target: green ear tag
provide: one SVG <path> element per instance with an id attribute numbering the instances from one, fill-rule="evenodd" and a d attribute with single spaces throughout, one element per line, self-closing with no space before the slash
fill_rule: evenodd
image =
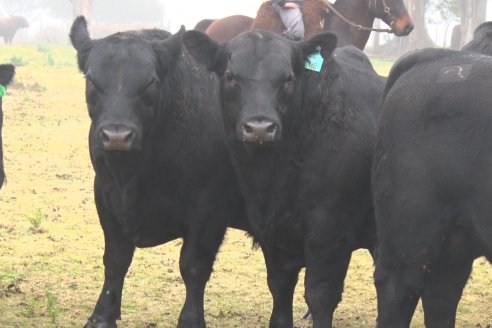
<path id="1" fill-rule="evenodd" d="M 2 97 L 6 95 L 6 87 L 4 85 L 0 84 L 0 97 Z"/>
<path id="2" fill-rule="evenodd" d="M 323 58 L 320 52 L 321 48 L 319 46 L 316 48 L 316 52 L 308 56 L 305 62 L 305 68 L 313 71 L 320 72 L 323 64 L 324 59 Z"/>

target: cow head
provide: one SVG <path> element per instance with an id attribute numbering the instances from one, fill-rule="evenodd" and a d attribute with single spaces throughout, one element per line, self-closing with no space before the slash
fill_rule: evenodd
<path id="1" fill-rule="evenodd" d="M 482 24 L 476 28 L 473 39 L 470 42 L 463 46 L 462 50 L 466 50 L 488 55 L 492 55 L 492 22 L 489 21 Z"/>
<path id="2" fill-rule="evenodd" d="M 12 19 L 15 23 L 18 28 L 25 28 L 29 27 L 29 23 L 28 23 L 27 19 L 21 16 L 12 16 Z"/>
<path id="3" fill-rule="evenodd" d="M 86 20 L 81 16 L 75 20 L 71 29 L 70 38 L 73 45 L 77 51 L 78 65 L 86 79 L 86 99 L 90 117 L 92 121 L 91 132 L 91 147 L 107 152 L 137 152 L 142 150 L 150 139 L 151 131 L 165 97 L 161 91 L 166 73 L 173 65 L 172 58 L 176 58 L 181 46 L 181 32 L 176 36 L 163 40 L 155 37 L 156 31 L 149 32 L 149 37 L 135 32 L 126 32 L 113 34 L 103 39 L 93 40 L 89 37 Z"/>
<path id="4" fill-rule="evenodd" d="M 328 59 L 336 45 L 336 37 L 330 33 L 320 34 L 308 40 L 296 43 L 276 34 L 266 31 L 255 31 L 244 33 L 227 43 L 219 44 L 200 32 L 194 31 L 185 32 L 183 41 L 189 52 L 199 61 L 218 74 L 221 81 L 222 110 L 228 138 L 249 144 L 262 145 L 275 143 L 281 138 L 285 124 L 297 109 L 300 99 L 298 82 L 304 71 L 304 64 L 309 56 L 319 49 L 323 58 Z"/>
<path id="5" fill-rule="evenodd" d="M 2 136 L 1 132 L 2 132 L 3 119 L 2 102 L 2 98 L 5 93 L 6 87 L 12 80 L 15 73 L 15 67 L 9 64 L 0 65 L 0 190 L 2 186 L 5 179 L 4 167 L 3 162 L 3 151 Z"/>
<path id="6" fill-rule="evenodd" d="M 404 0 L 365 0 L 369 2 L 369 9 L 372 14 L 376 17 L 381 19 L 393 29 L 395 35 L 400 36 L 406 36 L 413 30 L 414 26 L 403 1 Z"/>

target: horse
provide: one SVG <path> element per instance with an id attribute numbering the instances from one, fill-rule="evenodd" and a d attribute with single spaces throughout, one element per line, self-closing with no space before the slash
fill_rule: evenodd
<path id="1" fill-rule="evenodd" d="M 364 49 L 371 31 L 390 32 L 398 36 L 408 35 L 413 30 L 413 24 L 404 5 L 402 0 L 337 0 L 332 4 L 326 0 L 305 0 L 305 3 L 301 9 L 305 26 L 305 39 L 324 31 L 334 32 L 338 37 L 338 46 L 353 45 L 362 50 Z M 261 5 L 251 25 L 236 22 L 233 15 L 215 21 L 205 32 L 209 36 L 217 41 L 224 42 L 243 32 L 253 29 L 264 29 L 280 33 L 284 32 L 285 28 L 278 14 L 269 1 Z M 371 29 L 375 18 L 381 18 L 391 29 Z"/>
<path id="2" fill-rule="evenodd" d="M 338 38 L 338 46 L 353 45 L 362 50 L 363 50 L 369 38 L 371 31 L 380 31 L 394 33 L 397 37 L 406 36 L 413 30 L 414 26 L 406 8 L 402 0 L 338 0 L 332 5 L 328 3 L 329 11 L 325 20 L 324 30 L 332 32 L 336 34 Z M 388 30 L 372 29 L 374 21 L 378 17 L 391 28 Z"/>
<path id="3" fill-rule="evenodd" d="M 225 42 L 230 40 L 236 36 L 242 33 L 250 30 L 253 22 L 253 18 L 247 16 L 241 15 L 234 15 L 232 16 L 228 16 L 214 21 L 206 28 L 205 33 L 206 34 L 213 39 L 219 42 Z"/>
<path id="4" fill-rule="evenodd" d="M 217 20 L 218 19 L 202 19 L 204 20 L 200 20 L 194 27 L 193 30 L 196 30 L 201 32 L 205 32 L 205 31 L 211 24 Z"/>
<path id="5" fill-rule="evenodd" d="M 21 28 L 27 28 L 29 25 L 28 21 L 24 17 L 20 16 L 10 16 L 6 17 L 0 17 L 0 36 L 3 37 L 5 44 L 11 44 L 17 30 Z"/>

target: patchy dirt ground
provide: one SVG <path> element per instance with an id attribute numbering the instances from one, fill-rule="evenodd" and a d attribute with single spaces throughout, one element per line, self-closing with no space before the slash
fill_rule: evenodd
<path id="1" fill-rule="evenodd" d="M 93 201 L 92 188 L 93 172 L 90 164 L 87 146 L 89 119 L 85 108 L 83 78 L 75 67 L 75 53 L 68 47 L 40 46 L 0 48 L 0 62 L 13 62 L 19 65 L 15 82 L 4 99 L 4 125 L 5 163 L 8 181 L 0 193 L 0 327 L 80 327 L 91 313 L 103 282 L 103 239 Z M 267 327 L 271 304 L 271 300 L 266 284 L 266 274 L 261 253 L 251 249 L 251 242 L 242 232 L 230 230 L 218 256 L 213 275 L 207 287 L 205 308 L 208 326 L 212 328 L 254 328 Z M 123 299 L 121 327 L 175 327 L 184 296 L 184 288 L 179 274 L 178 257 L 181 242 L 178 240 L 159 247 L 138 250 L 126 280 Z M 335 327 L 342 328 L 372 327 L 376 316 L 376 299 L 372 279 L 372 260 L 366 251 L 354 252 L 342 301 L 336 312 Z M 486 327 L 492 320 L 492 267 L 482 258 L 475 262 L 473 275 L 464 293 L 459 310 L 457 327 Z M 295 296 L 295 326 L 301 328 L 310 327 L 309 323 L 300 319 L 306 308 L 303 298 L 302 275 Z M 423 327 L 420 307 L 411 327 Z M 378 71 L 385 73 L 389 70 L 389 63 L 377 62 Z"/>

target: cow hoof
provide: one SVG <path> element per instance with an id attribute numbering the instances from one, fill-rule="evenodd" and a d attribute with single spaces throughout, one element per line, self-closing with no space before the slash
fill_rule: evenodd
<path id="1" fill-rule="evenodd" d="M 84 328 L 117 328 L 116 322 L 114 321 L 111 322 L 103 321 L 103 319 L 99 318 L 89 318 L 89 319 L 85 325 L 84 324 Z"/>

